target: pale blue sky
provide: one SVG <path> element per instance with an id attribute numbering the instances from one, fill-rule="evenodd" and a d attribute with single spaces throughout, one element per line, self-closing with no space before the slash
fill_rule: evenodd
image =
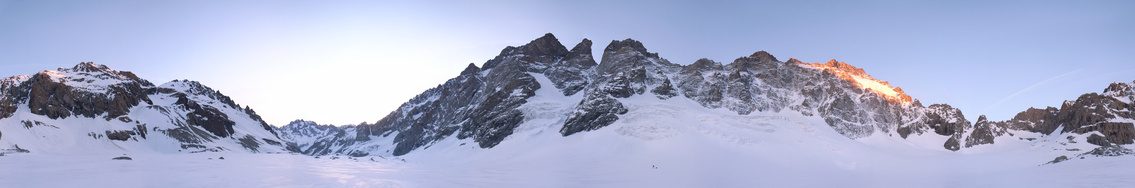
<path id="1" fill-rule="evenodd" d="M 23 75 L 89 61 L 132 72 L 159 84 L 175 79 L 197 80 L 232 97 L 238 103 L 254 107 L 270 124 L 281 125 L 298 118 L 339 125 L 376 121 L 417 94 L 457 75 L 470 61 L 479 65 L 510 45 L 521 45 L 546 33 L 553 33 L 569 48 L 585 37 L 594 40 L 597 57 L 610 40 L 632 38 L 642 41 L 648 49 L 675 63 L 689 64 L 701 57 L 725 63 L 764 49 L 783 61 L 793 57 L 806 62 L 825 62 L 833 58 L 863 68 L 874 77 L 900 87 L 924 104 L 947 103 L 962 109 L 971 121 L 985 113 L 993 120 L 1005 120 L 1028 107 L 1057 106 L 1084 93 L 1099 92 L 1113 81 L 1135 81 L 1135 1 L 959 1 L 939 2 L 875 1 L 714 2 L 626 1 L 468 2 L 336 1 L 0 1 L 0 76 Z"/>

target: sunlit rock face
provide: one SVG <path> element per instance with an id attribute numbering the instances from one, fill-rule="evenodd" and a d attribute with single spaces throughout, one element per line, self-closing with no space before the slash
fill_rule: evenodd
<path id="1" fill-rule="evenodd" d="M 863 69 L 855 67 L 844 62 L 839 62 L 833 59 L 824 64 L 816 63 L 801 63 L 801 64 L 817 68 L 836 75 L 841 79 L 849 81 L 854 85 L 861 88 L 866 89 L 883 97 L 889 102 L 906 104 L 912 102 L 912 98 L 904 93 L 900 88 L 891 86 L 888 82 L 875 79 L 866 73 Z"/>

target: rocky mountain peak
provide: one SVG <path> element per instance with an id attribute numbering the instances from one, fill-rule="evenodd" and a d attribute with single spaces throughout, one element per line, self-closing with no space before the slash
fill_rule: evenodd
<path id="1" fill-rule="evenodd" d="M 649 57 L 658 58 L 657 53 L 651 53 L 645 48 L 641 42 L 629 38 L 621 41 L 614 40 L 604 49 L 604 54 L 610 54 L 623 53 L 636 52 L 640 53 L 645 56 Z"/>
<path id="2" fill-rule="evenodd" d="M 95 64 L 92 62 L 81 62 L 73 67 L 71 70 L 73 71 L 82 72 L 97 72 L 110 71 L 114 71 L 110 69 L 105 65 L 99 65 Z M 65 68 L 59 68 L 61 72 Z"/>
<path id="3" fill-rule="evenodd" d="M 130 81 L 137 82 L 144 86 L 154 86 L 150 82 L 140 78 L 131 72 L 127 71 L 119 71 L 112 69 L 105 65 L 97 64 L 90 62 L 82 62 L 69 69 L 61 67 L 55 71 L 47 70 L 40 73 L 45 74 L 58 79 L 71 79 L 75 81 L 84 81 L 89 83 L 95 80 L 107 80 Z"/>
<path id="4" fill-rule="evenodd" d="M 759 62 L 764 62 L 769 61 L 774 62 L 778 62 L 778 61 L 774 56 L 767 52 L 762 50 L 763 51 L 760 51 L 756 52 L 749 56 L 750 58 L 754 58 Z"/>
<path id="5" fill-rule="evenodd" d="M 1116 82 L 1112 83 L 1103 91 L 1103 95 L 1111 96 L 1114 97 L 1121 98 L 1125 96 L 1129 97 L 1135 95 L 1135 89 L 1133 89 L 1135 85 L 1135 81 L 1130 83 L 1122 82 Z M 1130 100 L 1126 102 L 1131 102 Z"/>
<path id="6" fill-rule="evenodd" d="M 240 106 L 234 102 L 231 98 L 223 94 L 222 93 L 196 81 L 186 80 L 173 80 L 158 87 L 157 91 L 161 93 L 171 93 L 180 92 L 193 95 L 194 96 L 202 96 L 213 100 L 217 100 L 227 105 L 227 107 L 234 109 L 241 110 Z"/>
<path id="7" fill-rule="evenodd" d="M 464 75 L 476 73 L 480 71 L 480 67 L 479 69 L 474 63 L 470 63 L 460 74 L 460 75 Z"/>
<path id="8" fill-rule="evenodd" d="M 868 76 L 863 69 L 853 66 L 844 62 L 840 62 L 834 59 L 833 59 L 826 62 L 828 63 L 822 64 L 814 63 L 814 65 L 819 65 L 823 67 L 826 67 L 835 69 L 852 75 L 865 77 Z"/>
<path id="9" fill-rule="evenodd" d="M 702 58 L 687 66 L 683 67 L 682 73 L 692 73 L 695 71 L 701 71 L 722 70 L 723 66 L 719 63 L 712 60 L 706 58 Z"/>
<path id="10" fill-rule="evenodd" d="M 279 128 L 282 130 L 293 131 L 299 131 L 312 129 L 316 129 L 320 130 L 324 129 L 333 128 L 336 126 L 332 125 L 327 125 L 319 124 L 313 121 L 301 119 L 297 119 Z"/>
<path id="11" fill-rule="evenodd" d="M 799 60 L 794 58 L 790 58 L 787 62 L 788 63 L 794 63 L 801 64 L 805 64 L 805 63 Z"/>
<path id="12" fill-rule="evenodd" d="M 498 56 L 484 64 L 480 69 L 491 69 L 496 67 L 508 58 L 521 58 L 520 60 L 528 63 L 545 64 L 552 63 L 565 57 L 569 52 L 566 47 L 561 44 L 551 33 L 548 33 L 543 36 L 532 41 L 527 44 L 518 47 L 510 46 L 504 48 Z"/>
<path id="13" fill-rule="evenodd" d="M 583 40 L 570 50 L 568 54 L 565 57 L 565 59 L 577 59 L 582 58 L 585 60 L 580 62 L 585 64 L 585 66 L 594 66 L 595 64 L 592 56 L 592 52 L 591 48 L 593 44 L 591 40 L 584 38 Z M 588 62 L 591 64 L 586 64 Z"/>
<path id="14" fill-rule="evenodd" d="M 559 41 L 553 34 L 547 33 L 545 35 L 519 47 L 507 47 L 502 51 L 501 55 L 520 55 L 543 56 L 563 56 L 568 53 L 568 49 L 563 45 Z"/>
<path id="15" fill-rule="evenodd" d="M 913 99 L 907 95 L 899 88 L 891 86 L 888 82 L 879 80 L 873 78 L 862 69 L 843 62 L 833 59 L 824 64 L 816 63 L 803 63 L 798 60 L 790 59 L 790 62 L 796 62 L 799 64 L 816 68 L 835 75 L 839 78 L 847 81 L 861 88 L 869 90 L 885 98 L 888 102 L 905 104 L 909 104 Z"/>

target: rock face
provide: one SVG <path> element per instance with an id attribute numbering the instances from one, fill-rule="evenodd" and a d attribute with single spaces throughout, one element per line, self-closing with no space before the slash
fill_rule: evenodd
<path id="1" fill-rule="evenodd" d="M 971 147 L 976 145 L 989 144 L 994 144 L 994 140 L 997 136 L 1004 135 L 1006 131 L 1006 127 L 1002 126 L 998 126 L 992 122 L 988 121 L 986 117 L 983 115 L 978 118 L 976 124 L 974 122 L 973 131 L 966 139 L 966 143 L 965 147 Z"/>
<path id="2" fill-rule="evenodd" d="M 904 138 L 923 137 L 942 140 L 941 148 L 955 151 L 986 144 L 994 144 L 998 138 L 1022 131 L 1051 135 L 1060 134 L 1097 134 L 1092 141 L 1101 145 L 1128 144 L 1132 141 L 1130 130 L 1131 110 L 1133 95 L 1131 83 L 1114 83 L 1102 94 L 1087 94 L 1074 101 L 1066 102 L 1061 108 L 1029 109 L 1006 121 L 991 121 L 982 116 L 974 123 L 966 119 L 960 110 L 944 103 L 926 106 L 885 81 L 874 79 L 864 70 L 843 62 L 832 60 L 825 63 L 806 63 L 796 59 L 781 61 L 767 52 L 759 51 L 726 64 L 707 59 L 700 59 L 688 65 L 674 64 L 649 51 L 642 42 L 630 39 L 612 41 L 604 48 L 601 61 L 597 64 L 591 52 L 592 41 L 585 39 L 569 50 L 549 33 L 522 46 L 505 48 L 500 54 L 479 67 L 470 63 L 460 75 L 415 97 L 374 124 L 360 124 L 353 128 L 356 134 L 343 136 L 325 136 L 326 144 L 299 145 L 308 153 L 366 153 L 400 155 L 429 146 L 452 135 L 457 139 L 471 139 L 482 148 L 494 147 L 513 133 L 524 122 L 527 115 L 520 109 L 540 88 L 555 89 L 559 94 L 581 100 L 563 111 L 563 126 L 559 132 L 564 137 L 605 128 L 619 121 L 621 116 L 635 110 L 624 102 L 642 96 L 659 100 L 689 100 L 709 109 L 721 108 L 743 115 L 761 112 L 786 112 L 821 118 L 835 131 L 853 140 L 879 134 Z M 540 84 L 543 77 L 551 81 L 550 86 Z"/>
<path id="3" fill-rule="evenodd" d="M 106 119 L 115 118 L 128 113 L 130 107 L 136 106 L 141 102 L 151 103 L 144 88 L 154 86 L 149 82 L 141 79 L 130 72 L 113 70 L 103 65 L 96 65 L 90 62 L 85 62 L 77 65 L 70 69 L 61 68 L 57 71 L 46 71 L 32 75 L 29 80 L 20 83 L 13 97 L 14 101 L 28 101 L 28 107 L 33 114 L 43 115 L 53 119 L 63 118 L 73 116 L 94 117 L 107 112 Z M 114 84 L 102 85 L 93 83 L 109 81 L 118 82 Z M 67 71 L 77 76 L 64 77 L 61 71 Z M 71 87 L 77 84 L 80 88 Z"/>
<path id="4" fill-rule="evenodd" d="M 582 71 L 591 69 L 595 64 L 590 53 L 591 41 L 585 39 L 571 50 L 566 49 L 553 35 L 548 34 L 522 46 L 505 48 L 498 56 L 484 64 L 481 68 L 469 67 L 460 75 L 435 88 L 429 90 L 417 96 L 374 124 L 362 124 L 357 127 L 356 140 L 367 141 L 373 136 L 383 137 L 393 134 L 393 155 L 402 155 L 446 137 L 454 134 L 461 139 L 471 138 L 483 148 L 493 147 L 513 132 L 522 121 L 524 116 L 517 108 L 534 95 L 534 91 L 543 87 L 555 87 L 565 95 L 573 95 L 590 83 L 590 78 L 582 76 Z M 556 84 L 552 86 L 541 86 L 532 74 L 544 75 Z"/>
<path id="5" fill-rule="evenodd" d="M 16 76 L 0 79 L 0 125 L 26 125 L 19 128 L 12 126 L 0 126 L 6 137 L 0 139 L 0 146 L 25 145 L 29 151 L 50 150 L 60 152 L 97 149 L 120 150 L 126 148 L 189 152 L 232 150 L 244 150 L 254 152 L 284 151 L 285 147 L 272 128 L 248 107 L 242 108 L 227 96 L 197 82 L 185 80 L 177 80 L 158 86 L 127 71 L 116 71 L 104 65 L 85 62 L 72 67 L 45 71 L 30 75 Z M 72 137 L 85 137 L 90 139 L 60 139 Z M 167 137 L 152 141 L 154 136 Z M 104 148 L 115 145 L 128 147 Z M 67 135 L 79 132 L 87 135 Z M 97 144 L 101 142 L 113 142 L 113 144 Z M 54 143 L 48 145 L 34 143 Z"/>

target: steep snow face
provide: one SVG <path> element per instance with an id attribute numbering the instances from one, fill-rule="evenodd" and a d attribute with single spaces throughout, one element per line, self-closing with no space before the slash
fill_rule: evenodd
<path id="1" fill-rule="evenodd" d="M 0 148 L 59 154 L 92 153 L 153 152 L 166 153 L 218 151 L 271 152 L 286 152 L 283 141 L 277 137 L 275 132 L 249 108 L 241 108 L 228 97 L 198 83 L 190 81 L 174 81 L 157 87 L 127 71 L 117 71 L 104 66 L 91 63 L 82 63 L 70 69 L 61 68 L 57 71 L 46 71 L 32 75 L 11 77 L 2 81 L 4 95 L 0 99 L 1 112 L 7 112 L 8 116 L 0 116 Z"/>

